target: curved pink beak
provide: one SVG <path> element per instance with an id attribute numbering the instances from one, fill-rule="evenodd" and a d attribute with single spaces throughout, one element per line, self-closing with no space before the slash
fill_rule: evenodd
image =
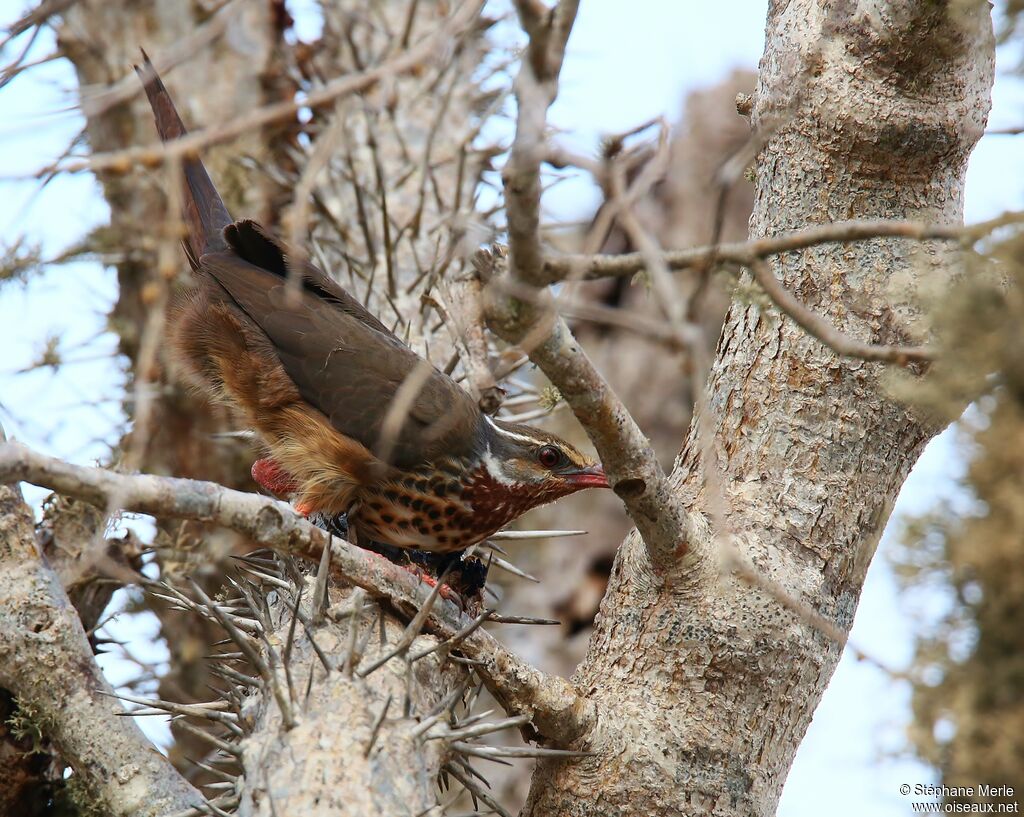
<path id="1" fill-rule="evenodd" d="M 588 468 L 579 469 L 567 475 L 566 478 L 572 485 L 581 488 L 611 488 L 607 477 L 601 465 L 596 465 Z"/>

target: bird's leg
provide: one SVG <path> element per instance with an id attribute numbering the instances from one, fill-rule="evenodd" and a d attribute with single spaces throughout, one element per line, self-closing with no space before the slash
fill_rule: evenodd
<path id="1" fill-rule="evenodd" d="M 343 513 L 333 516 L 328 515 L 322 512 L 313 512 L 307 518 L 314 525 L 326 531 L 332 535 L 348 541 L 350 533 L 350 527 L 348 523 L 347 514 Z"/>
<path id="2" fill-rule="evenodd" d="M 459 605 L 463 611 L 475 615 L 482 602 L 482 595 L 487 575 L 487 564 L 475 556 L 465 556 L 464 550 L 442 553 L 414 550 L 407 550 L 406 555 L 407 564 L 406 568 L 422 581 L 432 587 L 436 585 L 442 576 L 447 575 L 440 591 L 441 595 Z"/>
<path id="3" fill-rule="evenodd" d="M 417 562 L 410 558 L 407 564 L 400 565 L 411 573 L 422 582 L 431 587 L 437 586 L 444 571 L 439 571 L 437 577 L 431 574 L 428 567 Z M 439 593 L 442 597 L 459 605 L 460 609 L 465 607 L 465 602 L 461 595 L 449 583 L 451 576 L 441 585 Z"/>
<path id="4" fill-rule="evenodd" d="M 360 537 L 358 524 L 351 522 L 348 525 L 348 535 L 347 540 L 354 545 L 359 546 L 360 538 L 366 538 L 364 537 Z M 358 506 L 358 503 L 348 510 L 348 517 L 351 519 L 354 515 L 354 513 Z"/>

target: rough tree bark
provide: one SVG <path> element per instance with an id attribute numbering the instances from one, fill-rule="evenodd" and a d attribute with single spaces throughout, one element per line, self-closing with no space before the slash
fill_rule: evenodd
<path id="1" fill-rule="evenodd" d="M 110 815 L 153 817 L 186 809 L 201 802 L 201 795 L 174 770 L 167 758 L 148 745 L 137 724 L 130 719 L 116 717 L 123 712 L 93 657 L 79 613 L 72 605 L 58 577 L 40 551 L 36 539 L 33 516 L 17 485 L 2 485 L 0 491 L 0 684 L 16 692 L 20 719 L 41 737 L 52 741 L 63 759 L 74 767 L 78 797 L 70 801 L 83 808 L 90 802 L 103 802 Z M 24 786 L 11 814 L 25 814 L 46 804 L 36 802 Z M 20 782 L 12 775 L 5 783 L 15 789 Z"/>
<path id="2" fill-rule="evenodd" d="M 585 745 L 597 756 L 570 763 L 542 761 L 536 773 L 525 815 L 699 814 L 772 815 L 793 756 L 842 651 L 770 597 L 731 575 L 698 588 L 653 573 L 635 534 L 620 549 L 588 654 L 573 680 L 600 707 L 600 723 Z M 756 159 L 757 191 L 751 230 L 754 237 L 851 217 L 919 218 L 948 224 L 961 221 L 966 158 L 985 127 L 994 63 L 993 38 L 987 5 L 853 3 L 801 1 L 771 5 L 753 112 L 753 126 L 771 135 Z M 759 570 L 848 632 L 865 573 L 899 488 L 924 444 L 939 430 L 887 396 L 879 365 L 841 359 L 772 310 L 734 302 L 726 321 L 708 388 L 716 461 L 703 463 L 698 422 L 681 453 L 674 484 L 681 502 L 712 515 L 719 537 L 730 537 Z M 803 300 L 862 341 L 892 342 L 920 336 L 920 312 L 911 290 L 950 277 L 955 259 L 934 247 L 884 238 L 852 246 L 830 245 L 787 254 L 772 269 Z M 702 485 L 701 468 L 710 465 L 711 476 Z"/>
<path id="3" fill-rule="evenodd" d="M 598 607 L 606 589 L 615 552 L 632 525 L 616 496 L 603 492 L 585 492 L 554 505 L 535 510 L 528 519 L 538 528 L 555 528 L 565 524 L 585 526 L 590 534 L 567 543 L 548 540 L 519 543 L 515 552 L 515 564 L 542 580 L 536 583 L 497 575 L 507 609 L 530 610 L 532 614 L 561 620 L 562 627 L 536 628 L 501 627 L 495 631 L 510 647 L 542 669 L 568 677 L 584 657 Z M 749 140 L 749 122 L 736 111 L 736 95 L 752 93 L 757 79 L 753 70 L 736 70 L 719 82 L 686 95 L 680 120 L 673 124 L 666 173 L 635 206 L 636 217 L 663 249 L 670 250 L 697 246 L 713 240 L 716 201 L 720 193 L 719 169 Z M 695 383 L 684 378 L 678 359 L 666 356 L 660 342 L 625 329 L 600 323 L 577 322 L 573 330 L 593 361 L 621 397 L 651 442 L 660 462 L 670 466 L 680 447 L 680 433 L 691 420 Z M 649 285 L 632 285 L 626 277 L 576 284 L 579 299 L 619 309 L 640 320 L 659 320 L 659 307 Z M 726 242 L 745 240 L 753 201 L 753 184 L 742 178 L 729 190 L 720 239 Z M 730 275 L 715 276 L 699 308 L 699 320 L 710 348 L 716 343 L 729 302 Z M 532 768 L 494 769 L 488 777 L 507 803 L 523 803 L 528 791 Z M 576 420 L 563 410 L 552 417 L 550 429 L 582 446 L 586 437 Z M 616 255 L 637 250 L 623 229 L 613 222 L 600 252 Z M 574 252 L 579 252 L 601 215 L 602 210 L 572 242 Z M 657 377 L 646 363 L 653 358 L 659 361 Z M 543 578 L 559 575 L 558 587 Z M 647 155 L 651 154 L 650 142 L 641 145 Z"/>

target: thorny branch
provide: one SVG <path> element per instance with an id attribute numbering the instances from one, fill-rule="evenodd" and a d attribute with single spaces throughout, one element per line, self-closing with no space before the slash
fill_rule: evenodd
<path id="1" fill-rule="evenodd" d="M 213 483 L 147 475 L 122 475 L 104 469 L 78 466 L 39 454 L 17 442 L 0 445 L 0 483 L 26 481 L 104 508 L 115 497 L 123 510 L 168 518 L 190 519 L 224 525 L 267 547 L 319 562 L 325 545 L 331 548 L 330 566 L 335 575 L 410 614 L 422 608 L 430 590 L 406 570 L 369 551 L 362 550 L 313 526 L 280 501 L 228 489 Z M 478 629 L 460 639 L 458 650 L 471 660 L 489 690 L 510 714 L 528 714 L 536 731 L 554 744 L 566 745 L 587 732 L 595 719 L 593 705 L 581 697 L 567 681 L 541 672 L 514 655 L 489 634 Z M 473 623 L 451 601 L 436 599 L 425 627 L 440 638 L 451 639 Z"/>
<path id="2" fill-rule="evenodd" d="M 486 315 L 490 327 L 508 341 L 524 345 L 530 357 L 560 391 L 595 444 L 616 493 L 623 499 L 648 549 L 651 564 L 661 574 L 678 567 L 693 577 L 699 576 L 707 537 L 699 533 L 698 523 L 676 502 L 651 446 L 629 412 L 580 347 L 543 288 L 545 266 L 539 228 L 541 187 L 540 168 L 548 153 L 545 130 L 547 110 L 557 96 L 558 78 L 577 4 L 563 1 L 552 9 L 524 0 L 516 5 L 530 41 L 514 85 L 518 108 L 515 137 L 503 175 L 507 213 L 509 246 L 507 274 L 494 275 L 496 264 L 477 267 L 488 284 Z"/>
<path id="3" fill-rule="evenodd" d="M 457 10 L 445 25 L 425 37 L 403 53 L 375 67 L 362 72 L 339 77 L 299 99 L 282 101 L 259 108 L 247 116 L 237 118 L 218 126 L 190 132 L 187 136 L 169 143 L 100 154 L 40 170 L 36 175 L 42 177 L 57 172 L 78 172 L 82 171 L 124 173 L 136 165 L 157 166 L 171 158 L 193 155 L 201 148 L 227 141 L 257 128 L 295 116 L 299 109 L 320 107 L 348 95 L 366 92 L 388 78 L 414 71 L 434 56 L 450 38 L 457 37 L 471 26 L 476 19 L 482 6 L 481 0 L 467 0 Z"/>

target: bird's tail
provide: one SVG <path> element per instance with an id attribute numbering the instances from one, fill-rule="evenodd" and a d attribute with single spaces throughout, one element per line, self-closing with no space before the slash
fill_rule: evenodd
<path id="1" fill-rule="evenodd" d="M 193 155 L 185 155 L 181 163 L 184 184 L 183 215 L 187 235 L 183 242 L 191 267 L 195 270 L 203 253 L 227 249 L 222 230 L 233 221 L 224 203 L 213 184 L 202 162 Z M 162 141 L 167 142 L 184 136 L 187 132 L 172 99 L 145 51 L 142 51 L 143 65 L 134 67 L 141 80 L 152 108 L 158 132 Z"/>

